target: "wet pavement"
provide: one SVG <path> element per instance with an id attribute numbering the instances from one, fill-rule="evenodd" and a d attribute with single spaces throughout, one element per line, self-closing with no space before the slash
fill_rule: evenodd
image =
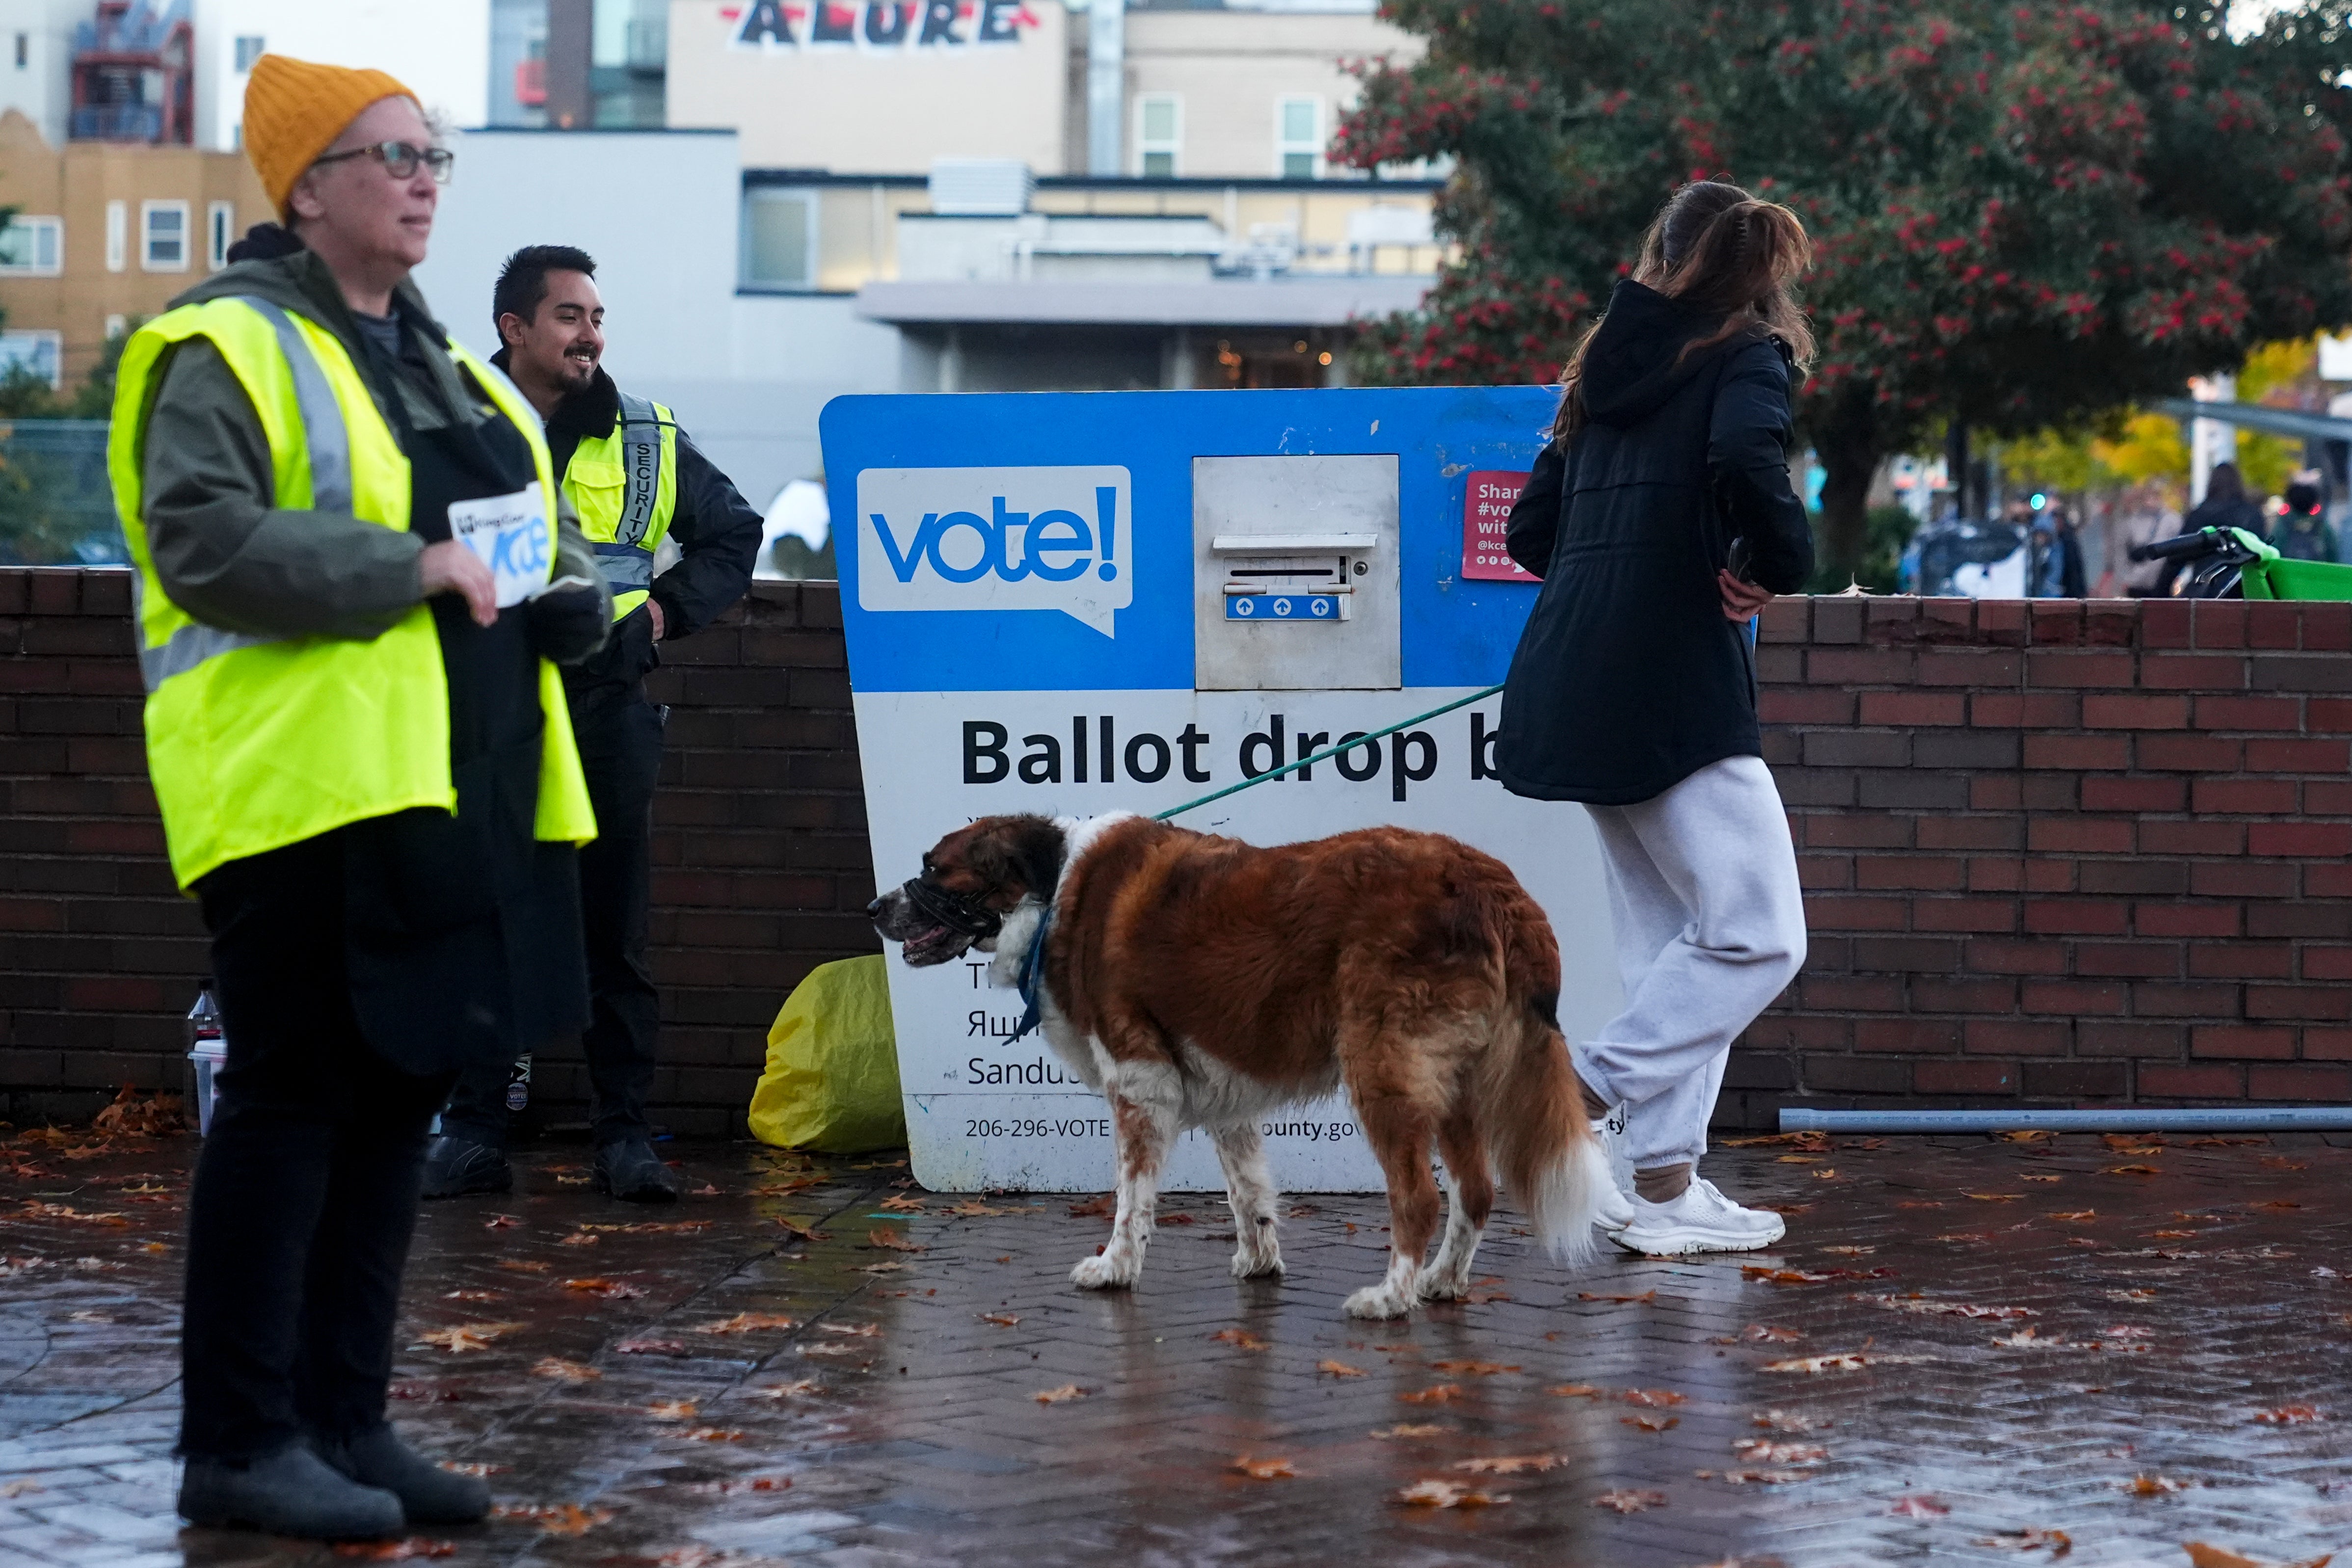
<path id="1" fill-rule="evenodd" d="M 632 1209 L 592 1194 L 583 1150 L 525 1154 L 515 1195 L 429 1207 L 412 1266 L 394 1417 L 418 1447 L 449 1463 L 487 1467 L 502 1514 L 481 1527 L 432 1531 L 390 1550 L 460 1565 L 1001 1564 L 1438 1563 L 1853 1565 L 1950 1562 L 2188 1564 L 2189 1541 L 2284 1562 L 2352 1544 L 2352 1227 L 2342 1204 L 2352 1151 L 2317 1139 L 2064 1138 L 1756 1142 L 1710 1156 L 1719 1184 L 1790 1211 L 1790 1239 L 1772 1253 L 1673 1263 L 1610 1256 L 1573 1270 L 1538 1259 L 1499 1212 L 1473 1301 L 1375 1326 L 1342 1318 L 1340 1298 L 1381 1272 L 1384 1209 L 1377 1198 L 1306 1196 L 1286 1205 L 1286 1281 L 1231 1280 L 1232 1224 L 1219 1201 L 1171 1197 L 1138 1291 L 1082 1295 L 1065 1275 L 1108 1230 L 1078 1197 L 928 1196 L 888 1157 L 813 1160 L 737 1145 L 677 1149 L 692 1195 L 672 1210 Z M 0 1145 L 0 1566 L 331 1563 L 325 1548 L 180 1527 L 172 1511 L 181 1200 L 196 1142 L 30 1134 Z"/>

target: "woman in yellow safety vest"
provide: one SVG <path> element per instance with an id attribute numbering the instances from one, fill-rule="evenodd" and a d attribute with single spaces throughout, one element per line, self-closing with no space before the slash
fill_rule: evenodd
<path id="1" fill-rule="evenodd" d="M 462 1065 L 512 1057 L 586 1018 L 575 847 L 595 836 L 556 664 L 586 657 L 605 637 L 610 598 L 578 532 L 563 520 L 537 419 L 505 378 L 447 338 L 412 286 L 450 163 L 411 94 L 391 77 L 263 56 L 249 78 L 243 140 L 286 225 L 257 227 L 216 273 L 131 337 L 121 359 L 110 451 L 111 481 L 137 571 L 149 763 L 177 880 L 202 902 L 228 1052 L 192 1200 L 184 1334 L 183 1516 L 319 1539 L 378 1537 L 487 1514 L 488 1488 L 427 1462 L 400 1441 L 384 1418 L 399 1282 L 414 1224 L 426 1129 Z"/>

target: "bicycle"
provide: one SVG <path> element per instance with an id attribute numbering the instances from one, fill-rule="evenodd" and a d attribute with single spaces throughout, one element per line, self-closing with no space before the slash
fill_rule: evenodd
<path id="1" fill-rule="evenodd" d="M 2134 547 L 2128 552 L 2133 560 L 2168 559 L 2183 562 L 2189 575 L 2174 588 L 2174 597 L 2208 599 L 2352 601 L 2352 566 L 2288 558 L 2245 529 L 2208 528 L 2152 544 Z"/>

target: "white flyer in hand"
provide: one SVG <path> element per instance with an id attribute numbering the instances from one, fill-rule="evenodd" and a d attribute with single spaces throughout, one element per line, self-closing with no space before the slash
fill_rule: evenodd
<path id="1" fill-rule="evenodd" d="M 501 610 L 523 601 L 548 581 L 554 540 L 537 485 L 509 495 L 450 504 L 448 514 L 453 537 L 464 542 L 491 570 L 496 583 L 496 605 Z"/>

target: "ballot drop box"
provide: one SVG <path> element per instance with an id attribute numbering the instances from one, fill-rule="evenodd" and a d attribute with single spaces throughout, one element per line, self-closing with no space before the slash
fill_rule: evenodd
<path id="1" fill-rule="evenodd" d="M 1500 682 L 1537 588 L 1502 549 L 1508 507 L 1541 444 L 1556 393 L 1523 388 L 850 396 L 828 403 L 821 423 L 877 887 L 905 882 L 937 839 L 977 817 L 1016 811 L 1080 819 L 1118 810 L 1153 814 Z M 1268 845 L 1389 824 L 1458 836 L 1506 862 L 1549 915 L 1562 950 L 1561 1021 L 1574 1039 L 1615 1012 L 1620 996 L 1599 852 L 1582 808 L 1510 796 L 1493 777 L 1499 696 L 1487 697 L 1181 815 L 1179 825 Z M 985 955 L 915 971 L 890 951 L 888 974 L 915 1176 L 933 1190 L 1098 1191 L 1113 1182 L 1108 1111 L 1034 1031 L 1018 1040 L 1019 996 L 987 985 Z M 1268 1113 L 1262 1127 L 1276 1176 L 1287 1191 L 1377 1191 L 1383 1184 L 1343 1094 Z M 1167 1174 L 1173 1190 L 1221 1188 L 1215 1152 L 1197 1131 L 1181 1138 Z"/>

